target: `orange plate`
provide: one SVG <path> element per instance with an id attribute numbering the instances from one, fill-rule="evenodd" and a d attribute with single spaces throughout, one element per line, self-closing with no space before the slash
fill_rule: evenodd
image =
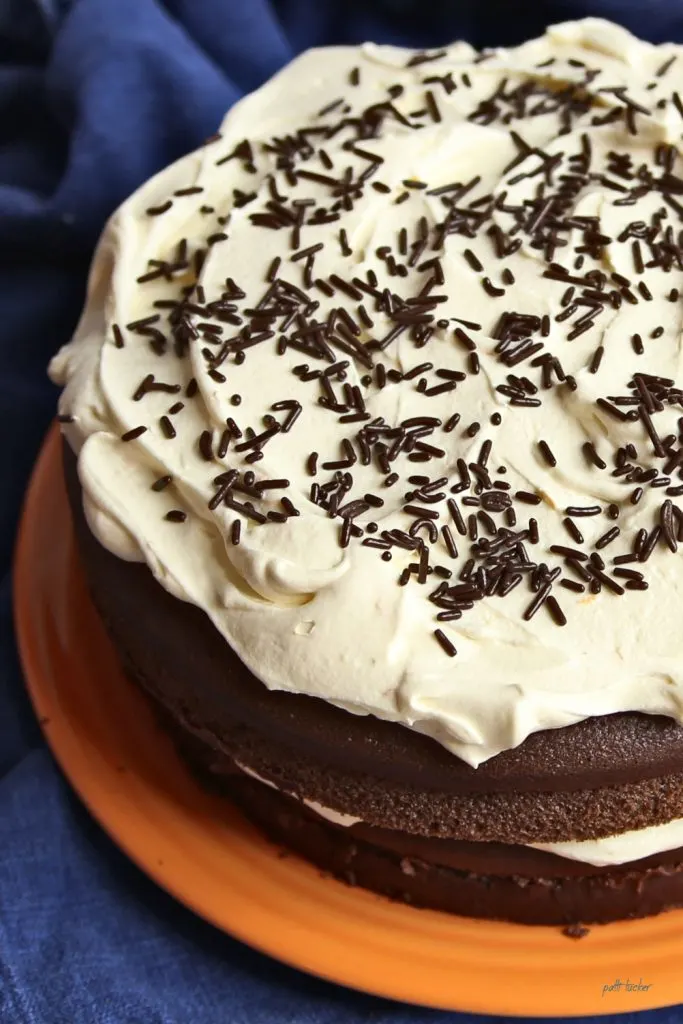
<path id="1" fill-rule="evenodd" d="M 554 928 L 518 926 L 464 919 L 400 905 L 331 880 L 295 856 L 284 858 L 227 803 L 200 790 L 154 722 L 144 698 L 126 680 L 86 592 L 78 564 L 63 483 L 58 430 L 53 428 L 38 460 L 26 500 L 16 556 L 15 602 L 18 639 L 29 692 L 54 754 L 86 805 L 125 852 L 159 884 L 210 922 L 260 950 L 311 973 L 371 993 L 440 1008 L 530 1016 L 594 1014 L 667 1006 L 683 1000 L 683 910 L 648 919 L 593 928 L 587 937 L 573 942 Z M 627 982 L 647 985 L 645 990 L 626 989 Z"/>

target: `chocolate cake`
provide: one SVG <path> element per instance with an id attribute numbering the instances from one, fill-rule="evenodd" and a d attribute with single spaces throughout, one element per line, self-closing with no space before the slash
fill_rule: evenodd
<path id="1" fill-rule="evenodd" d="M 683 904 L 683 433 L 682 305 L 683 269 L 683 48 L 645 44 L 611 23 L 590 19 L 558 25 L 520 48 L 478 52 L 463 42 L 426 53 L 370 44 L 307 52 L 230 112 L 216 137 L 145 184 L 111 217 L 95 254 L 85 309 L 75 336 L 51 363 L 65 440 L 65 472 L 79 548 L 92 595 L 129 675 L 147 694 L 199 778 L 236 802 L 269 836 L 344 880 L 409 903 L 477 917 L 574 926 L 660 912 Z"/>

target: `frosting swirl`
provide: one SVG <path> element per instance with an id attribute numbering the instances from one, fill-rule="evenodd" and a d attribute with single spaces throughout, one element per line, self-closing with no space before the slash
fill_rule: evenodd
<path id="1" fill-rule="evenodd" d="M 271 688 L 307 693 L 358 713 L 372 713 L 428 734 L 473 766 L 521 742 L 532 732 L 627 709 L 683 718 L 683 645 L 678 620 L 683 584 L 678 545 L 683 536 L 681 318 L 683 183 L 679 150 L 683 127 L 683 52 L 679 46 L 649 46 L 609 22 L 589 19 L 551 27 L 543 37 L 514 49 L 477 52 L 462 42 L 428 54 L 372 44 L 307 52 L 229 112 L 216 138 L 151 179 L 120 208 L 107 225 L 94 258 L 85 310 L 75 336 L 51 362 L 51 377 L 63 386 L 59 417 L 77 456 L 87 519 L 101 542 L 122 558 L 144 561 L 169 592 L 202 608 L 252 672 Z"/>

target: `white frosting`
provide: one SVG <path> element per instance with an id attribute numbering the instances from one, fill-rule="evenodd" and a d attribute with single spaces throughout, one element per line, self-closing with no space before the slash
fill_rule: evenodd
<path id="1" fill-rule="evenodd" d="M 299 799 L 307 807 L 318 815 L 331 823 L 345 827 L 360 823 L 361 819 L 348 814 L 342 813 L 326 807 L 318 802 L 304 798 L 299 798 L 290 793 L 294 799 Z M 279 791 L 279 787 L 240 762 L 235 760 L 235 762 L 242 772 L 268 787 Z"/>
<path id="2" fill-rule="evenodd" d="M 666 491 L 646 485 L 640 505 L 629 503 L 632 485 L 610 475 L 616 446 L 633 441 L 645 466 L 654 458 L 641 423 L 620 423 L 596 404 L 596 398 L 624 394 L 633 371 L 667 375 L 681 385 L 681 304 L 665 297 L 683 282 L 680 268 L 634 270 L 633 239 L 615 241 L 626 224 L 665 209 L 676 238 L 681 218 L 656 190 L 627 205 L 615 205 L 629 188 L 640 179 L 619 177 L 607 154 L 618 150 L 661 177 L 654 147 L 680 143 L 683 120 L 672 97 L 683 85 L 683 50 L 674 46 L 650 46 L 607 22 L 591 19 L 552 27 L 545 36 L 512 50 L 496 50 L 483 61 L 463 42 L 449 47 L 436 59 L 408 66 L 413 51 L 370 45 L 309 51 L 229 112 L 219 138 L 157 175 L 125 203 L 110 220 L 95 255 L 86 307 L 74 338 L 51 362 L 51 378 L 64 386 L 59 411 L 75 418 L 64 430 L 77 452 L 88 521 L 102 543 L 122 558 L 145 561 L 164 588 L 203 609 L 250 670 L 270 688 L 314 695 L 357 714 L 371 713 L 428 734 L 473 766 L 523 741 L 531 733 L 626 709 L 683 718 L 683 575 L 680 559 L 660 543 L 645 567 L 649 590 L 594 594 L 554 588 L 569 622 L 561 629 L 544 607 L 528 622 L 522 616 L 534 596 L 526 581 L 506 596 L 478 601 L 456 621 L 436 623 L 437 607 L 427 599 L 439 581 L 396 583 L 416 554 L 393 546 L 391 562 L 356 537 L 339 547 L 340 524 L 311 500 L 311 485 L 334 478 L 321 464 L 342 458 L 341 440 L 353 439 L 363 423 L 345 423 L 317 402 L 322 386 L 292 374 L 297 364 L 330 365 L 292 347 L 276 357 L 276 339 L 297 329 L 278 315 L 274 337 L 248 348 L 241 366 L 231 356 L 218 367 L 226 381 L 211 378 L 203 350 L 219 351 L 202 337 L 189 343 L 189 358 L 154 354 L 147 337 L 124 325 L 159 313 L 156 327 L 169 337 L 168 310 L 153 307 L 195 279 L 181 267 L 147 283 L 135 283 L 160 260 L 174 264 L 183 238 L 191 255 L 215 235 L 199 277 L 208 303 L 219 299 L 229 275 L 246 295 L 233 301 L 240 324 L 221 323 L 223 340 L 236 337 L 269 287 L 266 276 L 274 258 L 280 256 L 279 278 L 305 288 L 306 257 L 292 261 L 291 227 L 256 226 L 251 217 L 268 215 L 273 194 L 334 207 L 330 184 L 303 176 L 293 185 L 275 155 L 301 126 L 332 126 L 389 99 L 388 87 L 402 86 L 377 136 L 356 143 L 385 161 L 335 223 L 303 224 L 298 246 L 316 246 L 312 279 L 378 276 L 378 289 L 415 297 L 435 272 L 423 263 L 438 255 L 445 279 L 431 294 L 446 296 L 434 316 L 470 320 L 482 371 L 458 383 L 457 390 L 426 397 L 415 380 L 363 385 L 364 367 L 334 347 L 335 358 L 350 359 L 346 383 L 360 386 L 368 412 L 392 425 L 414 416 L 462 417 L 457 429 L 421 438 L 446 453 L 420 464 L 403 452 L 390 465 L 402 478 L 390 488 L 377 464 L 352 466 L 353 486 L 344 502 L 378 494 L 385 505 L 363 511 L 356 523 L 406 531 L 415 518 L 402 510 L 410 473 L 449 478 L 443 494 L 460 480 L 456 459 L 475 462 L 484 440 L 492 440 L 491 472 L 504 465 L 512 490 L 535 491 L 544 498 L 539 506 L 518 505 L 518 529 L 537 518 L 541 543 L 526 546 L 534 560 L 562 566 L 550 544 L 574 545 L 562 524 L 565 506 L 599 504 L 602 514 L 578 520 L 589 550 L 613 524 L 603 510 L 619 502 L 621 536 L 602 552 L 611 575 L 613 557 L 630 551 L 635 531 L 655 525 Z M 572 203 L 575 216 L 599 218 L 599 230 L 613 240 L 574 271 L 575 248 L 585 241 L 578 225 L 552 257 L 577 276 L 599 268 L 606 276 L 605 291 L 620 291 L 609 274 L 631 278 L 634 301 L 604 309 L 591 328 L 571 342 L 566 338 L 588 306 L 557 322 L 567 284 L 542 276 L 548 267 L 526 228 L 516 233 L 509 206 L 532 202 L 543 179 L 540 156 L 532 154 L 505 171 L 520 151 L 519 137 L 558 162 L 551 173 L 553 192 L 589 140 L 592 173 Z M 263 526 L 225 506 L 208 509 L 219 471 L 251 469 L 232 441 L 225 457 L 207 463 L 197 451 L 201 431 L 212 430 L 214 452 L 227 416 L 260 434 L 265 414 L 283 423 L 289 413 L 271 407 L 290 398 L 304 407 L 290 431 L 271 437 L 253 468 L 257 478 L 289 479 L 287 490 L 267 490 L 257 508 L 283 511 L 278 499 L 286 493 L 301 515 Z M 506 310 L 549 317 L 549 336 L 534 333 L 579 385 L 542 388 L 540 367 L 503 365 L 491 335 Z M 419 349 L 407 329 L 373 359 L 402 372 L 428 360 L 427 388 L 445 383 L 435 370 L 466 371 L 470 365 L 451 321 Z M 586 79 L 586 67 L 598 72 L 578 95 L 594 99 L 594 109 L 572 112 L 567 133 L 557 111 L 516 118 L 514 100 L 498 100 L 499 117 L 468 119 L 505 79 L 503 93 L 524 85 L 547 91 L 526 101 L 529 111 Z M 500 202 L 475 237 L 451 232 L 440 249 L 431 244 L 448 210 L 431 189 L 480 177 L 458 204 L 463 208 L 492 192 Z M 295 170 L 342 179 L 347 167 L 356 180 L 372 163 L 344 146 L 357 131 L 350 125 L 294 158 Z M 393 275 L 377 249 L 387 245 L 401 265 L 401 228 L 412 247 L 425 217 L 431 242 L 405 276 Z M 500 391 L 509 373 L 529 377 L 540 389 L 540 408 L 513 407 Z M 442 539 L 430 548 L 430 564 L 462 571 L 470 544 L 456 533 L 443 500 L 437 525 L 450 522 L 460 554 L 451 560 Z M 317 321 L 342 304 L 359 324 L 358 303 L 338 289 L 332 297 L 313 285 Z M 360 342 L 385 338 L 395 322 L 365 293 L 362 300 L 375 326 L 360 329 Z M 518 252 L 497 260 L 488 230 L 494 224 L 523 242 Z M 178 395 L 156 392 L 132 400 L 140 381 L 149 374 L 184 391 Z M 627 107 L 624 98 L 649 110 L 611 123 L 595 126 L 593 119 Z M 655 416 L 660 436 L 677 431 L 674 405 Z M 602 473 L 581 452 L 590 440 L 609 464 Z M 254 168 L 244 153 L 220 164 L 246 136 L 251 140 Z M 449 659 L 433 635 L 439 626 L 458 650 Z M 546 439 L 559 463 L 549 467 L 535 442 Z M 605 352 L 597 374 L 586 369 L 599 343 Z M 158 422 L 168 414 L 178 435 L 169 440 Z M 314 480 L 305 466 L 313 449 L 321 455 Z M 495 298 L 481 284 L 486 274 L 506 295 Z M 486 269 L 478 273 L 462 254 L 470 248 Z M 165 473 L 174 479 L 160 494 L 150 485 Z M 242 519 L 240 545 L 230 543 L 233 520 Z M 141 424 L 149 429 L 135 441 L 120 436 Z M 163 518 L 174 508 L 188 513 L 181 524 Z M 199 382 L 197 397 L 183 397 L 191 376 Z M 113 324 L 121 325 L 126 347 L 115 346 Z M 636 356 L 630 339 L 639 332 L 645 352 Z M 345 229 L 351 254 L 342 255 L 339 228 Z M 426 182 L 429 189 L 404 188 L 407 178 Z M 173 205 L 160 216 L 147 213 L 171 199 Z M 483 427 L 473 439 L 465 430 L 476 419 Z M 257 197 L 242 206 L 234 189 Z M 194 186 L 203 191 L 179 196 L 173 193 Z M 652 302 L 637 290 L 646 282 Z"/>
<path id="3" fill-rule="evenodd" d="M 667 823 L 597 839 L 523 845 L 569 859 L 596 866 L 617 866 L 683 847 L 683 819 L 675 819 Z M 319 816 L 334 824 L 346 827 L 360 823 L 362 819 L 336 811 L 314 801 L 303 798 L 302 802 Z M 236 762 L 241 771 L 265 785 L 279 791 L 277 786 L 240 762 Z"/>
<path id="4" fill-rule="evenodd" d="M 594 866 L 616 866 L 683 847 L 683 819 L 675 819 L 666 823 L 598 839 L 542 844 L 527 844 L 531 847 Z"/>

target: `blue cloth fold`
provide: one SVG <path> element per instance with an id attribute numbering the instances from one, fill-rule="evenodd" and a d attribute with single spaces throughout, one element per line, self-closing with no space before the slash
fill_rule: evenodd
<path id="1" fill-rule="evenodd" d="M 541 31 L 548 22 L 591 14 L 611 17 L 651 40 L 683 39 L 683 4 L 678 0 L 650 0 L 647 9 L 633 0 L 540 0 L 521 9 L 505 0 L 449 3 L 419 0 L 27 0 L 0 0 L 0 465 L 1 472 L 0 531 L 0 1024 L 263 1024 L 278 1021 L 306 1024 L 371 1021 L 375 1024 L 419 1024 L 494 1020 L 407 1007 L 344 990 L 278 964 L 212 929 L 153 885 L 113 846 L 70 792 L 44 745 L 23 689 L 13 638 L 9 571 L 14 533 L 27 476 L 54 408 L 55 394 L 43 373 L 50 353 L 70 335 L 80 309 L 90 255 L 106 215 L 144 179 L 213 132 L 226 108 L 306 46 L 367 39 L 427 47 L 461 36 L 478 45 L 512 43 Z M 678 1009 L 617 1018 L 656 1024 L 680 1020 Z"/>

